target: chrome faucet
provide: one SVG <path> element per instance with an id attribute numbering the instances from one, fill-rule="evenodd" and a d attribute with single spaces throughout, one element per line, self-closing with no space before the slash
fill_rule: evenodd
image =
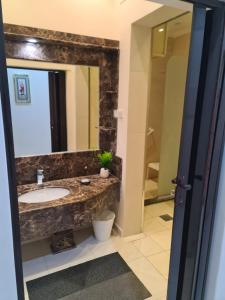
<path id="1" fill-rule="evenodd" d="M 39 169 L 37 171 L 37 185 L 42 185 L 43 184 L 44 174 L 43 175 L 44 171 L 45 170 Z"/>

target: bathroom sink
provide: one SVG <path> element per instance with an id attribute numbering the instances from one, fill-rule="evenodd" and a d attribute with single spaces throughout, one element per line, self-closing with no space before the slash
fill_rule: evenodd
<path id="1" fill-rule="evenodd" d="M 28 192 L 19 196 L 18 201 L 24 203 L 40 203 L 57 200 L 70 194 L 70 192 L 68 189 L 59 187 L 47 187 L 45 188 L 39 189 L 34 191 Z"/>

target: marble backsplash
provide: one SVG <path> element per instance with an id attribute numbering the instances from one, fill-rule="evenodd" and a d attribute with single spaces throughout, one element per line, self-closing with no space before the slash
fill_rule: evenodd
<path id="1" fill-rule="evenodd" d="M 97 157 L 98 151 L 83 151 L 81 152 L 67 152 L 44 155 L 21 157 L 15 159 L 16 165 L 16 176 L 18 185 L 24 184 L 35 183 L 37 174 L 37 169 L 44 169 L 44 181 L 48 181 L 66 178 L 98 174 L 100 169 L 99 163 Z M 113 161 L 111 167 L 111 173 L 121 179 L 122 173 L 122 160 L 118 157 L 114 155 Z"/>

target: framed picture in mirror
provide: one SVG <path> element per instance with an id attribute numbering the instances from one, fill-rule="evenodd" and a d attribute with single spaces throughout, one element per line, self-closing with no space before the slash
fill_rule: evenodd
<path id="1" fill-rule="evenodd" d="M 28 75 L 14 74 L 13 76 L 14 84 L 15 102 L 18 104 L 29 104 L 31 103 L 30 86 L 29 77 Z"/>

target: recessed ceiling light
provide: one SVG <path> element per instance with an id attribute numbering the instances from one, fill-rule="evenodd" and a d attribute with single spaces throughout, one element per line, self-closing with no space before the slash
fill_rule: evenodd
<path id="1" fill-rule="evenodd" d="M 38 42 L 37 39 L 31 38 L 26 40 L 30 43 L 37 43 Z"/>
<path id="2" fill-rule="evenodd" d="M 159 30 L 158 28 L 158 32 L 163 32 L 164 30 L 164 28 L 160 28 Z"/>

